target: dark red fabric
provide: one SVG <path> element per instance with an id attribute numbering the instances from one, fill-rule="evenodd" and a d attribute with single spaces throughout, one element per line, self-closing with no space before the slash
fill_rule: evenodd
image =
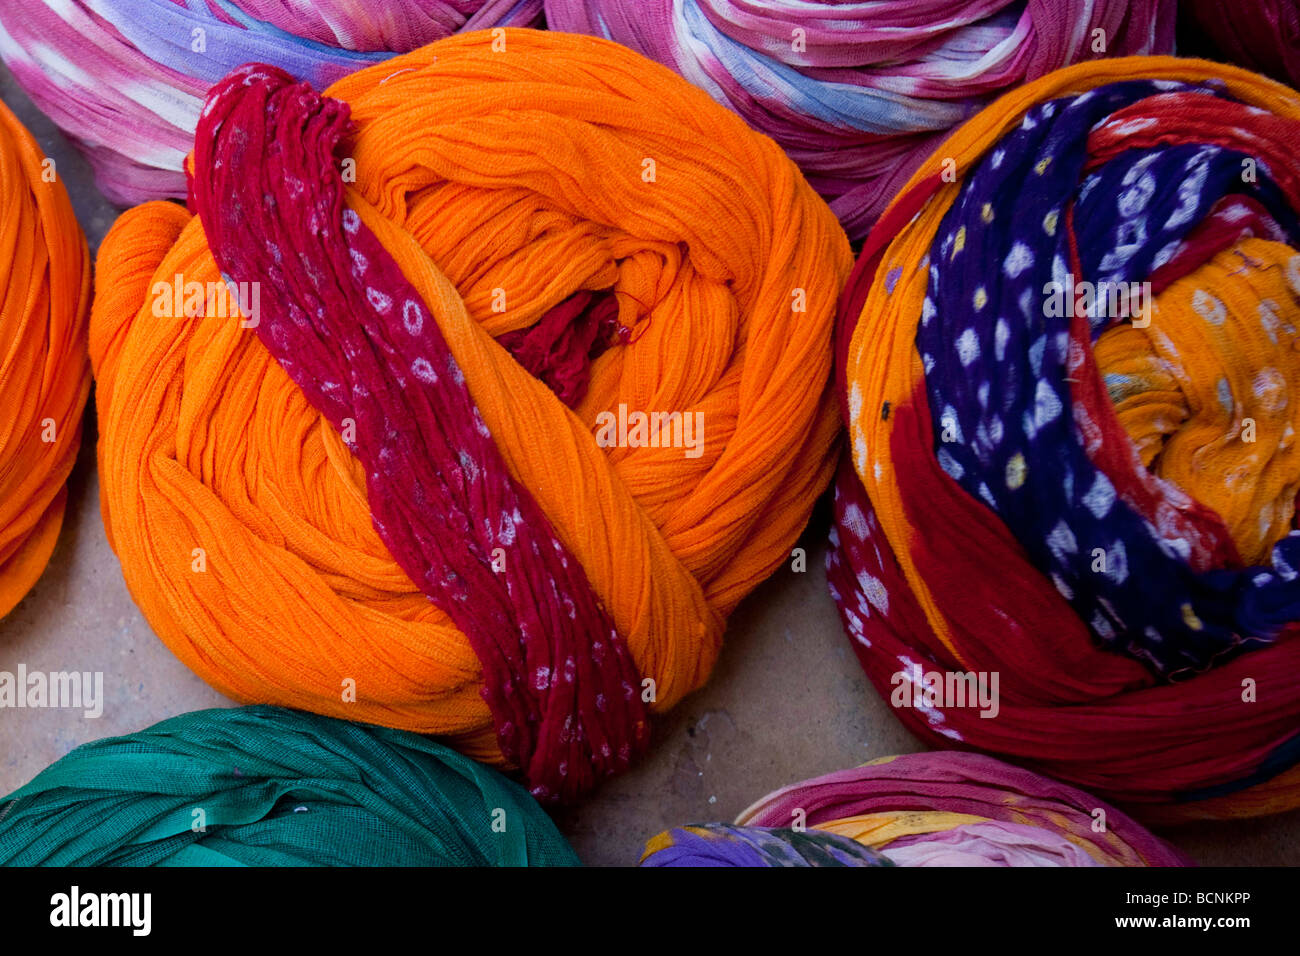
<path id="1" fill-rule="evenodd" d="M 1300 86 L 1300 0 L 1248 0 L 1241 2 L 1226 0 L 1182 0 L 1182 14 L 1189 23 L 1200 27 L 1201 41 L 1207 41 L 1223 58 L 1296 86 Z"/>
<path id="2" fill-rule="evenodd" d="M 1154 270 L 1148 279 L 1153 295 L 1158 295 L 1174 282 L 1187 275 L 1225 249 L 1230 248 L 1244 238 L 1257 237 L 1279 242 L 1286 242 L 1286 234 L 1263 206 L 1249 196 L 1229 196 L 1218 200 L 1208 216 L 1188 235 L 1182 246 L 1166 264 Z"/>
<path id="3" fill-rule="evenodd" d="M 1088 137 L 1085 173 L 1128 151 L 1148 149 L 1161 145 L 1175 146 L 1184 144 L 1215 145 L 1246 157 L 1255 157 L 1265 164 L 1270 177 L 1288 197 L 1300 196 L 1300 174 L 1287 162 L 1269 162 L 1269 157 L 1291 157 L 1295 147 L 1295 124 L 1287 118 L 1219 97 L 1181 92 L 1173 92 L 1147 98 L 1115 112 Z"/>
<path id="4" fill-rule="evenodd" d="M 626 768 L 649 740 L 635 664 L 575 558 L 562 546 L 535 500 L 511 477 L 429 308 L 376 237 L 346 208 L 334 150 L 349 128 L 348 104 L 325 98 L 271 66 L 251 65 L 239 68 L 210 92 L 197 133 L 189 201 L 203 223 L 209 246 L 223 272 L 237 281 L 261 282 L 259 338 L 308 398 L 337 429 L 349 418 L 356 422 L 354 452 L 364 465 L 374 526 L 400 566 L 466 635 L 483 665 L 483 696 L 491 709 L 502 754 L 521 767 L 530 790 L 542 801 L 575 799 L 602 777 Z M 491 552 L 500 547 L 506 554 L 504 571 L 494 572 Z"/>
<path id="5" fill-rule="evenodd" d="M 513 355 L 518 363 L 544 383 L 570 408 L 576 407 L 585 396 L 589 385 L 590 363 L 609 348 L 619 328 L 617 299 L 611 294 L 580 291 L 551 309 L 535 325 L 498 336 L 497 341 Z"/>

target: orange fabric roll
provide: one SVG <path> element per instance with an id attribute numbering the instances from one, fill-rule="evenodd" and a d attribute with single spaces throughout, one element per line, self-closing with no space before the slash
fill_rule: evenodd
<path id="1" fill-rule="evenodd" d="M 786 558 L 831 472 L 838 422 L 829 390 L 835 300 L 852 264 L 848 243 L 834 217 L 779 148 L 673 73 L 621 47 L 587 37 L 509 29 L 499 44 L 487 33 L 453 37 L 336 82 L 323 96 L 350 106 L 353 127 L 338 149 L 346 210 L 379 240 L 432 314 L 512 480 L 531 494 L 630 651 L 652 711 L 669 707 L 707 680 L 727 614 Z M 154 202 L 124 213 L 100 248 L 91 348 L 99 388 L 100 462 L 105 522 L 132 594 L 159 635 L 202 678 L 232 697 L 444 735 L 478 758 L 503 763 L 481 687 L 481 664 L 467 638 L 396 563 L 373 524 L 364 467 L 240 316 L 165 316 L 176 284 L 221 282 L 202 221 L 177 206 Z M 611 295 L 623 336 L 591 361 L 585 396 L 570 407 L 502 345 L 578 294 Z M 700 452 L 600 440 L 620 412 L 702 413 Z"/>
<path id="2" fill-rule="evenodd" d="M 65 482 L 75 462 L 80 443 L 81 415 L 89 393 L 90 375 L 86 341 L 91 267 L 86 242 L 52 161 L 48 161 L 31 135 L 8 109 L 0 103 L 0 263 L 5 264 L 0 280 L 0 463 L 0 618 L 9 613 L 30 589 L 47 565 L 61 527 L 66 499 Z"/>

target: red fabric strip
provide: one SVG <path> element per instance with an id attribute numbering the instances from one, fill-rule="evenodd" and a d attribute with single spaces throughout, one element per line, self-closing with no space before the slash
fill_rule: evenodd
<path id="1" fill-rule="evenodd" d="M 574 557 L 564 548 L 532 496 L 512 479 L 430 310 L 387 251 L 345 203 L 333 152 L 349 128 L 348 104 L 322 97 L 276 68 L 252 63 L 234 72 L 210 91 L 196 137 L 190 204 L 201 218 L 211 250 L 226 276 L 261 283 L 259 338 L 317 409 L 340 431 L 346 418 L 356 422 L 353 451 L 366 468 L 368 496 L 375 528 L 399 565 L 466 635 L 483 666 L 483 688 L 504 757 L 520 766 L 532 793 L 543 801 L 571 800 L 591 788 L 598 779 L 626 768 L 648 742 L 648 726 L 634 662 Z M 493 571 L 492 551 L 505 550 L 504 571 Z"/>
<path id="2" fill-rule="evenodd" d="M 581 291 L 550 309 L 534 326 L 509 332 L 498 337 L 497 341 L 513 355 L 517 362 L 549 387 L 566 406 L 575 409 L 585 396 L 589 385 L 590 362 L 608 350 L 617 332 L 620 339 L 626 339 L 628 332 L 619 328 L 619 313 L 617 301 L 612 294 Z"/>

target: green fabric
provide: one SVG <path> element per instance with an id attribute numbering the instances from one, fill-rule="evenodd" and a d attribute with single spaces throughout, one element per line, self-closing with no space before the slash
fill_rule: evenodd
<path id="1" fill-rule="evenodd" d="M 542 810 L 523 788 L 464 756 L 415 734 L 270 707 L 205 710 L 170 719 L 136 734 L 93 742 L 77 748 L 0 803 L 0 865 L 341 866 L 576 865 L 576 856 Z M 195 832 L 201 818 L 207 832 Z"/>

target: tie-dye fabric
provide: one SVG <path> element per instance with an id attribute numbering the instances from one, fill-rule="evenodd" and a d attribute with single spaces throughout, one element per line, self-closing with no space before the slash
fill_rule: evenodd
<path id="1" fill-rule="evenodd" d="M 799 831 L 788 828 L 743 827 L 724 824 L 706 824 L 675 828 L 658 835 L 647 844 L 641 865 L 651 867 L 783 867 L 888 866 L 895 865 L 882 854 L 849 838 L 817 830 Z"/>
<path id="2" fill-rule="evenodd" d="M 1044 306 L 1043 289 L 1053 282 L 1065 290 L 1071 274 L 1117 285 L 1143 280 L 1164 265 L 1184 274 L 1199 264 L 1185 250 L 1214 207 L 1244 209 L 1240 203 L 1253 198 L 1264 214 L 1245 231 L 1293 246 L 1299 237 L 1293 212 L 1265 166 L 1255 183 L 1242 182 L 1243 161 L 1280 142 L 1255 134 L 1194 141 L 1181 136 L 1141 137 L 1164 119 L 1213 108 L 1229 121 L 1245 109 L 1227 99 L 1221 85 L 1134 81 L 1040 103 L 968 173 L 963 190 L 939 226 L 916 343 L 924 368 L 937 462 L 968 495 L 986 503 L 1103 645 L 1141 660 L 1163 679 L 1186 677 L 1250 646 L 1273 641 L 1287 623 L 1300 617 L 1300 586 L 1268 567 L 1242 567 L 1221 523 L 1174 486 L 1156 487 L 1156 499 L 1140 498 L 1142 474 L 1110 477 L 1091 446 L 1104 439 L 1088 394 L 1073 394 L 1091 344 L 1115 324 L 1100 296 L 1082 321 Z M 1279 329 L 1286 340 L 1263 376 L 1279 376 L 1276 400 L 1284 404 L 1300 370 L 1287 354 L 1295 336 Z M 1200 319 L 1221 327 L 1229 317 L 1212 292 L 1197 288 L 1192 305 Z M 1279 568 L 1300 566 L 1299 535 L 1282 537 L 1270 559 Z M 1153 380 L 1111 376 L 1110 398 L 1157 387 Z M 1293 461 L 1283 502 L 1289 511 L 1300 483 L 1300 462 Z M 1103 164 L 1090 164 L 1096 150 L 1119 146 L 1124 148 Z M 1170 345 L 1164 366 L 1182 365 L 1184 357 Z M 1223 474 L 1225 498 L 1235 493 L 1235 475 Z M 1163 311 L 1149 318 L 1159 336 L 1166 321 Z M 1234 406 L 1228 380 L 1223 377 L 1224 404 Z M 1094 573 L 1099 550 L 1107 567 Z M 1000 266 L 991 282 L 989 263 Z"/>
<path id="3" fill-rule="evenodd" d="M 868 242 L 842 304 L 839 339 L 851 448 L 837 483 L 830 583 L 855 650 L 878 688 L 892 698 L 922 673 L 1000 677 L 996 713 L 906 693 L 898 715 L 928 738 L 1010 755 L 1119 801 L 1197 805 L 1143 811 L 1174 816 L 1257 812 L 1293 803 L 1300 740 L 1294 680 L 1300 600 L 1300 533 L 1293 529 L 1300 479 L 1300 374 L 1294 318 L 1300 308 L 1300 103 L 1293 91 L 1246 73 L 1198 62 L 1153 58 L 1066 69 L 1005 98 L 964 128 L 919 171 Z M 1266 782 L 1255 794 L 1224 802 L 1210 799 Z"/>
<path id="4" fill-rule="evenodd" d="M 278 0 L 8 0 L 0 5 L 0 56 L 33 101 L 84 151 L 95 170 L 97 184 L 109 199 L 124 206 L 159 198 L 185 198 L 183 166 L 208 87 L 247 61 L 269 63 L 320 89 L 351 72 L 463 30 L 537 23 L 543 0 L 397 0 L 380 5 L 368 0 L 322 0 L 309 4 L 286 4 Z"/>
<path id="5" fill-rule="evenodd" d="M 281 281 L 263 282 L 262 318 L 256 331 L 264 346 L 335 428 L 344 433 L 348 421 L 359 423 L 351 448 L 365 467 L 367 496 L 377 532 L 401 567 L 468 637 L 483 667 L 484 694 L 496 721 L 498 743 L 506 760 L 522 767 L 532 793 L 543 802 L 581 794 L 597 780 L 626 768 L 648 743 L 649 727 L 633 657 L 581 568 L 529 491 L 512 475 L 471 395 L 465 376 L 421 296 L 376 236 L 346 204 L 334 153 L 349 124 L 349 107 L 260 64 L 249 64 L 214 86 L 199 126 L 191 200 L 221 272 L 241 280 L 268 275 Z M 317 149 L 282 149 L 281 131 L 288 128 Z M 493 563 L 493 550 L 509 545 L 529 559 Z M 286 254 L 302 271 L 280 269 Z"/>
<path id="6" fill-rule="evenodd" d="M 650 840 L 641 859 L 642 866 L 942 866 L 1016 867 L 1186 866 L 1191 861 L 1116 809 L 1076 789 L 982 755 L 943 751 L 884 758 L 787 787 L 766 796 L 740 815 L 734 825 L 715 824 L 671 829 Z"/>
<path id="7" fill-rule="evenodd" d="M 789 0 L 759 4 L 725 0 L 545 0 L 549 27 L 611 38 L 668 65 L 781 144 L 839 216 L 851 238 L 861 239 L 903 183 L 954 126 L 973 115 L 997 93 L 1071 63 L 1109 56 L 1173 51 L 1174 1 L 1048 0 L 1027 4 L 1013 0 L 929 0 L 893 3 Z"/>

